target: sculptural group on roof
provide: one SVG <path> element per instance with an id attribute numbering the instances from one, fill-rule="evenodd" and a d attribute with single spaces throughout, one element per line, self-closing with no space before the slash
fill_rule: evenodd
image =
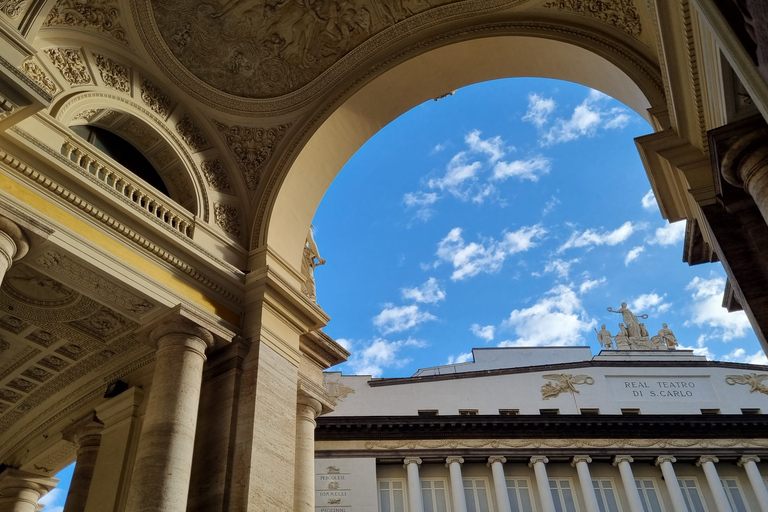
<path id="1" fill-rule="evenodd" d="M 595 330 L 601 347 L 605 349 L 628 350 L 674 350 L 678 346 L 678 342 L 672 330 L 664 323 L 656 335 L 650 336 L 645 324 L 638 320 L 648 318 L 647 314 L 635 315 L 628 307 L 626 302 L 622 302 L 621 308 L 615 310 L 610 307 L 606 308 L 609 312 L 621 314 L 623 322 L 619 323 L 619 331 L 614 336 L 603 323 L 600 331 Z"/>

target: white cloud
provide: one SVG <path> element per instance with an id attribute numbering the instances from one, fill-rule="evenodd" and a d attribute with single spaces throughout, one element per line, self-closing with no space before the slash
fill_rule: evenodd
<path id="1" fill-rule="evenodd" d="M 476 323 L 471 326 L 470 330 L 473 334 L 487 342 L 494 340 L 495 328 L 493 325 L 481 326 Z"/>
<path id="2" fill-rule="evenodd" d="M 593 89 L 585 100 L 575 108 L 569 119 L 557 118 L 540 140 L 541 145 L 548 145 L 570 141 L 585 136 L 594 136 L 598 130 L 619 129 L 624 128 L 631 119 L 624 108 L 616 107 L 606 110 L 598 105 L 609 97 Z"/>
<path id="3" fill-rule="evenodd" d="M 601 233 L 588 229 L 583 232 L 574 231 L 568 241 L 559 248 L 557 252 L 562 252 L 567 249 L 574 248 L 605 245 L 613 246 L 625 241 L 633 234 L 636 228 L 629 220 L 613 231 L 605 231 Z"/>
<path id="4" fill-rule="evenodd" d="M 481 188 L 471 199 L 473 203 L 481 204 L 484 202 L 485 198 L 492 194 L 497 189 L 491 184 L 487 184 Z"/>
<path id="5" fill-rule="evenodd" d="M 478 161 L 470 162 L 466 152 L 459 152 L 450 160 L 446 167 L 446 174 L 441 178 L 433 178 L 428 181 L 428 187 L 434 189 L 446 190 L 455 196 L 464 199 L 467 197 L 467 191 L 462 188 L 467 180 L 473 181 L 476 180 L 476 176 L 482 168 L 482 164 Z"/>
<path id="6" fill-rule="evenodd" d="M 673 245 L 682 241 L 685 235 L 686 223 L 682 221 L 673 223 L 669 223 L 663 227 L 656 229 L 654 236 L 648 240 L 648 243 L 657 245 L 666 246 Z"/>
<path id="7" fill-rule="evenodd" d="M 707 337 L 711 339 L 720 338 L 724 341 L 729 341 L 735 338 L 744 337 L 751 328 L 746 315 L 743 311 L 729 313 L 722 305 L 722 296 L 725 285 L 725 278 L 715 276 L 708 279 L 696 277 L 685 287 L 692 293 L 691 313 L 692 317 L 685 325 L 693 324 L 700 327 L 706 326 L 714 330 Z"/>
<path id="8" fill-rule="evenodd" d="M 518 338 L 501 342 L 498 346 L 542 346 L 577 345 L 585 342 L 582 334 L 590 330 L 595 325 L 595 321 L 589 318 L 580 300 L 572 288 L 565 285 L 558 285 L 550 290 L 531 307 L 512 311 L 508 319 L 503 322 L 503 326 L 513 330 Z"/>
<path id="9" fill-rule="evenodd" d="M 63 510 L 63 505 L 66 499 L 67 493 L 66 489 L 58 487 L 52 490 L 39 499 L 38 503 L 45 505 L 49 505 L 52 507 L 45 507 L 45 512 L 48 512 L 52 510 Z"/>
<path id="10" fill-rule="evenodd" d="M 504 143 L 500 136 L 484 139 L 480 138 L 481 131 L 477 130 L 474 130 L 465 136 L 465 141 L 472 152 L 483 153 L 488 155 L 490 163 L 494 163 L 505 155 Z"/>
<path id="11" fill-rule="evenodd" d="M 400 355 L 401 350 L 406 347 L 420 348 L 426 346 L 425 342 L 409 338 L 407 340 L 391 341 L 380 338 L 375 338 L 364 348 L 353 353 L 348 363 L 352 369 L 354 374 L 363 375 L 370 375 L 373 377 L 381 377 L 384 367 L 399 368 L 411 362 L 411 359 Z"/>
<path id="12" fill-rule="evenodd" d="M 641 253 L 645 250 L 644 246 L 637 246 L 630 250 L 626 255 L 624 263 L 625 263 L 625 266 L 628 266 L 630 262 L 631 262 L 638 258 Z"/>
<path id="13" fill-rule="evenodd" d="M 391 333 L 405 331 L 427 321 L 436 320 L 435 316 L 427 312 L 421 311 L 417 305 L 402 306 L 398 307 L 388 304 L 381 312 L 373 318 L 373 324 L 385 335 Z"/>
<path id="14" fill-rule="evenodd" d="M 434 214 L 434 209 L 430 207 L 438 200 L 438 194 L 433 192 L 427 193 L 422 191 L 412 192 L 404 194 L 403 201 L 407 208 L 414 208 L 416 211 L 415 216 L 421 220 L 426 221 Z"/>
<path id="15" fill-rule="evenodd" d="M 552 98 L 545 98 L 534 93 L 530 93 L 528 99 L 528 109 L 522 120 L 531 122 L 539 128 L 546 124 L 548 116 L 554 111 L 556 104 Z"/>
<path id="16" fill-rule="evenodd" d="M 606 277 L 602 277 L 602 278 L 594 280 L 586 280 L 580 285 L 579 290 L 579 294 L 583 294 L 587 292 L 601 284 L 605 283 L 607 281 Z"/>
<path id="17" fill-rule="evenodd" d="M 655 293 L 650 293 L 648 294 L 643 294 L 629 301 L 630 309 L 636 314 L 644 314 L 649 311 L 656 313 L 662 313 L 668 310 L 672 305 L 663 301 L 665 296 L 661 296 Z"/>
<path id="18" fill-rule="evenodd" d="M 538 181 L 540 175 L 549 173 L 551 166 L 549 158 L 541 156 L 537 156 L 526 160 L 517 160 L 509 162 L 501 161 L 497 162 L 493 170 L 492 180 L 505 180 L 511 177 L 517 177 L 523 180 Z"/>
<path id="19" fill-rule="evenodd" d="M 559 199 L 554 196 L 552 196 L 550 200 L 546 202 L 545 206 L 542 212 L 542 216 L 546 215 L 552 212 L 557 205 L 561 203 Z"/>
<path id="20" fill-rule="evenodd" d="M 345 338 L 339 338 L 335 340 L 335 341 L 345 349 L 348 351 L 351 351 L 353 345 L 353 341 Z"/>
<path id="21" fill-rule="evenodd" d="M 474 276 L 480 273 L 494 273 L 500 270 L 504 261 L 507 256 L 530 249 L 536 245 L 535 239 L 541 238 L 546 232 L 540 225 L 528 226 L 513 232 L 505 233 L 502 241 L 497 241 L 492 238 L 477 243 L 473 242 L 466 244 L 462 236 L 462 229 L 457 227 L 451 230 L 445 238 L 438 243 L 437 255 L 439 259 L 436 265 L 443 261 L 451 263 L 455 269 L 450 279 L 459 280 Z"/>
<path id="22" fill-rule="evenodd" d="M 457 356 L 449 356 L 447 364 L 456 364 L 468 362 L 473 360 L 473 355 L 470 351 L 469 353 L 462 353 Z"/>
<path id="23" fill-rule="evenodd" d="M 657 209 L 658 205 L 657 201 L 652 189 L 650 189 L 641 200 L 642 208 L 649 211 L 654 211 Z"/>
<path id="24" fill-rule="evenodd" d="M 407 299 L 422 303 L 435 303 L 445 299 L 447 293 L 439 287 L 437 281 L 434 277 L 430 277 L 421 287 L 409 288 L 401 289 L 404 299 Z"/>
<path id="25" fill-rule="evenodd" d="M 578 258 L 567 261 L 560 259 L 556 259 L 548 262 L 545 266 L 544 273 L 556 273 L 559 277 L 564 279 L 568 278 L 571 266 L 576 263 L 581 261 Z"/>
<path id="26" fill-rule="evenodd" d="M 746 352 L 742 347 L 734 350 L 730 353 L 722 357 L 722 360 L 749 364 L 764 365 L 768 365 L 768 358 L 763 350 L 758 350 L 755 354 L 749 355 Z"/>
<path id="27" fill-rule="evenodd" d="M 443 143 L 437 143 L 433 148 L 432 152 L 435 153 L 442 151 L 447 146 Z"/>

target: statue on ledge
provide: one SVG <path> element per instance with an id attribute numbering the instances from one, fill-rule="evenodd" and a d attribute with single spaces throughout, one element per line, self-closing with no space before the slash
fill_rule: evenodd
<path id="1" fill-rule="evenodd" d="M 325 264 L 326 260 L 321 257 L 313 236 L 313 226 L 310 225 L 304 247 L 303 252 L 301 271 L 304 281 L 302 288 L 306 296 L 311 300 L 317 302 L 314 274 L 314 268 L 321 265 Z"/>
<path id="2" fill-rule="evenodd" d="M 619 323 L 619 330 L 616 335 L 612 335 L 603 324 L 600 331 L 595 330 L 600 346 L 604 349 L 614 349 L 614 339 L 616 350 L 675 350 L 679 344 L 671 329 L 664 323 L 662 329 L 658 331 L 658 334 L 651 337 L 644 323 L 639 322 L 639 319 L 648 319 L 648 314 L 635 315 L 628 307 L 626 302 L 621 302 L 621 309 L 615 310 L 610 307 L 606 308 L 609 312 L 621 314 L 624 322 Z"/>

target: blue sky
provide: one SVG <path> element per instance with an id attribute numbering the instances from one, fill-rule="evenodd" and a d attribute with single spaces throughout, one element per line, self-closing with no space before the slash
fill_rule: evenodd
<path id="1" fill-rule="evenodd" d="M 45 505 L 44 510 L 46 512 L 62 512 L 64 507 L 68 490 L 70 486 L 75 464 L 71 464 L 55 475 L 60 481 L 56 488 L 41 498 L 38 502 Z"/>
<path id="2" fill-rule="evenodd" d="M 635 313 L 650 315 L 645 322 L 652 335 L 668 322 L 681 344 L 711 359 L 767 363 L 744 313 L 729 314 L 720 306 L 726 277 L 719 263 L 691 267 L 681 261 L 685 222 L 670 224 L 662 219 L 632 139 L 652 130 L 639 115 L 602 93 L 571 83 L 542 79 L 507 79 L 461 88 L 453 96 L 419 105 L 384 128 L 354 155 L 333 183 L 314 216 L 315 238 L 327 265 L 316 268 L 318 303 L 333 317 L 325 331 L 353 352 L 350 361 L 334 369 L 378 377 L 409 376 L 418 368 L 468 360 L 472 347 L 574 345 L 590 345 L 595 354 L 599 350 L 594 329 L 605 323 L 614 334 L 622 318 L 606 311 L 626 300 Z"/>

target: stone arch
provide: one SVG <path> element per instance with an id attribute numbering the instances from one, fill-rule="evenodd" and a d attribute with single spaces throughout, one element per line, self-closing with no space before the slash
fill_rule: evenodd
<path id="1" fill-rule="evenodd" d="M 211 215 L 208 194 L 200 172 L 194 160 L 179 138 L 163 121 L 156 118 L 149 110 L 127 98 L 109 93 L 97 92 L 84 92 L 70 97 L 55 105 L 49 111 L 61 123 L 66 126 L 81 124 L 87 124 L 103 128 L 129 141 L 153 164 L 168 188 L 172 199 L 195 215 L 207 221 Z"/>
<path id="2" fill-rule="evenodd" d="M 385 125 L 416 105 L 464 86 L 499 78 L 536 77 L 562 79 L 594 88 L 621 101 L 661 129 L 667 107 L 660 72 L 646 57 L 622 44 L 579 29 L 532 23 L 502 23 L 446 35 L 413 46 L 385 70 L 374 76 L 362 78 L 320 108 L 292 148 L 285 153 L 269 183 L 253 225 L 251 248 L 269 247 L 286 259 L 291 266 L 299 269 L 306 231 L 323 196 L 338 172 L 361 146 Z"/>

